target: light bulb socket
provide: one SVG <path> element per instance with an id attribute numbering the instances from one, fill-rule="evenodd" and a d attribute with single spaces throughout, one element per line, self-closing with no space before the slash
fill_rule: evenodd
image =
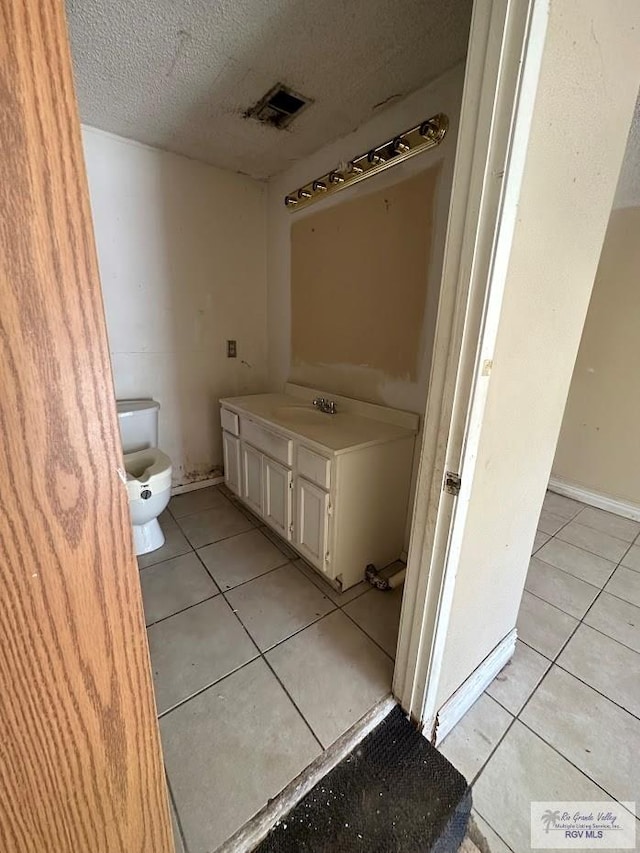
<path id="1" fill-rule="evenodd" d="M 284 201 L 285 205 L 285 206 L 290 207 L 296 206 L 298 204 L 298 200 L 294 197 L 289 195 L 290 196 L 286 196 Z"/>
<path id="2" fill-rule="evenodd" d="M 427 139 L 432 139 L 436 137 L 438 132 L 438 128 L 436 124 L 431 120 L 427 120 L 421 126 L 420 124 L 419 132 L 421 136 Z"/>
<path id="3" fill-rule="evenodd" d="M 333 184 L 338 184 L 344 182 L 345 178 L 340 172 L 336 171 L 332 171 L 329 175 L 329 182 Z"/>
<path id="4" fill-rule="evenodd" d="M 318 180 L 314 180 L 312 187 L 313 191 L 318 192 L 326 192 L 327 188 L 326 184 L 322 181 Z"/>
<path id="5" fill-rule="evenodd" d="M 312 194 L 310 191 L 304 188 L 301 188 L 298 192 L 298 198 L 302 200 L 302 199 L 306 199 L 311 198 Z"/>
<path id="6" fill-rule="evenodd" d="M 377 151 L 373 150 L 368 153 L 367 158 L 369 163 L 373 165 L 378 165 L 382 163 L 386 162 L 386 158 Z"/>
<path id="7" fill-rule="evenodd" d="M 396 137 L 393 141 L 392 146 L 392 150 L 394 154 L 404 154 L 410 150 L 410 145 L 401 137 Z"/>

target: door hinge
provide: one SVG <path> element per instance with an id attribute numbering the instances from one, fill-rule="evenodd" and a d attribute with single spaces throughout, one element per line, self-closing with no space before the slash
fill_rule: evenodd
<path id="1" fill-rule="evenodd" d="M 461 487 L 461 478 L 460 474 L 450 471 L 445 472 L 443 490 L 452 495 L 457 496 L 459 495 Z"/>

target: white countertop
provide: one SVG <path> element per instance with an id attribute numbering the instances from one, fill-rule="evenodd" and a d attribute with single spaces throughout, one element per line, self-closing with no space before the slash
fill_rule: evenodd
<path id="1" fill-rule="evenodd" d="M 300 398 L 283 394 L 270 393 L 225 398 L 220 400 L 220 404 L 232 410 L 263 422 L 265 426 L 274 425 L 291 437 L 301 439 L 335 453 L 340 453 L 373 445 L 415 436 L 416 431 L 395 424 L 382 421 L 338 409 L 335 415 L 323 413 L 314 408 L 310 401 L 305 403 Z"/>

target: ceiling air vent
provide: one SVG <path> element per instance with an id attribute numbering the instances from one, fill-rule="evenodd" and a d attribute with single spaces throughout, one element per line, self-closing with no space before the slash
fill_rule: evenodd
<path id="1" fill-rule="evenodd" d="M 301 95 L 282 84 L 278 83 L 252 107 L 246 112 L 246 117 L 250 117 L 280 129 L 284 128 L 310 104 L 312 100 Z"/>

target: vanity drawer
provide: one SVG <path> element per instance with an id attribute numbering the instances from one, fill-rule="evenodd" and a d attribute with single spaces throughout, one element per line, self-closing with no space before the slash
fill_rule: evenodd
<path id="1" fill-rule="evenodd" d="M 327 490 L 330 488 L 331 466 L 331 460 L 305 447 L 300 445 L 297 451 L 297 474 Z"/>
<path id="2" fill-rule="evenodd" d="M 291 467 L 292 463 L 292 440 L 284 436 L 267 429 L 253 421 L 241 417 L 241 433 L 243 440 L 262 451 L 273 459 Z"/>
<path id="3" fill-rule="evenodd" d="M 237 414 L 221 406 L 220 415 L 222 428 L 233 435 L 238 436 L 239 434 L 239 418 Z"/>

